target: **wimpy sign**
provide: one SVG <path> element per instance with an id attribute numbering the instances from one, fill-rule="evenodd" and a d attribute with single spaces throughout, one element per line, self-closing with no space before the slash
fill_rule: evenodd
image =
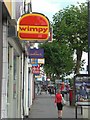
<path id="1" fill-rule="evenodd" d="M 49 20 L 47 19 L 48 18 L 43 15 L 44 14 L 36 13 L 32 13 L 30 14 L 26 14 L 19 18 L 17 25 L 17 30 L 19 39 L 22 40 L 30 40 L 28 41 L 32 40 L 36 40 L 34 41 L 38 40 L 42 40 L 40 41 L 47 40 L 48 40 L 49 36 L 50 27 L 49 27 L 50 25 Z"/>

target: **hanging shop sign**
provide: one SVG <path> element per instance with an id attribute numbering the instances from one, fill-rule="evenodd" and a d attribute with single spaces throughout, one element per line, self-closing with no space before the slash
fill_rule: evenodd
<path id="1" fill-rule="evenodd" d="M 39 60 L 38 58 L 38 64 L 45 64 L 45 59 L 44 58 L 40 58 Z"/>
<path id="2" fill-rule="evenodd" d="M 38 59 L 34 58 L 32 58 L 31 57 L 30 62 L 32 65 L 33 66 L 38 66 Z"/>
<path id="3" fill-rule="evenodd" d="M 48 39 L 48 42 L 52 42 L 53 40 L 53 29 L 54 28 L 50 27 L 50 35 Z"/>
<path id="4" fill-rule="evenodd" d="M 31 58 L 43 58 L 44 56 L 44 49 L 40 48 L 38 49 L 34 48 L 36 49 L 30 49 L 29 47 L 28 52 L 28 57 Z"/>
<path id="5" fill-rule="evenodd" d="M 32 73 L 35 74 L 40 74 L 40 65 L 36 66 L 32 66 Z"/>
<path id="6" fill-rule="evenodd" d="M 41 78 L 41 76 L 39 75 L 35 75 L 35 78 Z"/>
<path id="7" fill-rule="evenodd" d="M 43 58 L 37 58 L 39 59 L 35 58 L 31 58 L 30 61 L 30 62 L 32 65 L 33 66 L 37 66 L 39 64 L 45 64 L 45 59 Z"/>
<path id="8" fill-rule="evenodd" d="M 47 17 L 42 14 L 38 13 L 33 13 L 29 14 L 26 14 L 20 17 L 18 21 L 17 26 L 18 36 L 20 40 L 24 40 L 35 41 L 44 41 L 48 40 L 49 36 L 49 21 Z"/>

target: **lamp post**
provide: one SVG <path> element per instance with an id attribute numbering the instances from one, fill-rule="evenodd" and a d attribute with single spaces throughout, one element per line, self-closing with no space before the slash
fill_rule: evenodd
<path id="1" fill-rule="evenodd" d="M 2 25 L 2 0 L 0 0 L 0 120 L 1 118 L 1 105 L 2 91 L 2 65 L 3 55 L 2 57 L 3 53 L 3 46 L 2 48 L 3 44 L 3 34 L 2 36 L 3 31 L 2 28 L 3 30 Z"/>
<path id="2" fill-rule="evenodd" d="M 90 74 L 90 0 L 88 0 L 88 74 Z M 89 120 L 90 119 L 90 115 L 88 115 Z M 89 113 L 89 108 L 88 111 Z"/>
<path id="3" fill-rule="evenodd" d="M 90 0 L 88 0 L 88 74 L 90 74 Z"/>
<path id="4" fill-rule="evenodd" d="M 2 20 L 2 7 L 3 3 L 2 5 L 2 0 L 0 0 L 0 120 L 1 118 L 1 105 L 2 91 L 2 67 L 3 55 L 2 57 L 3 53 L 3 46 L 2 48 L 3 44 L 3 34 L 2 36 L 3 31 Z"/>

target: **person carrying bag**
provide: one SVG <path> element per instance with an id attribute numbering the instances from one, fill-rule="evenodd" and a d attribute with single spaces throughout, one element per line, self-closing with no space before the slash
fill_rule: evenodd
<path id="1" fill-rule="evenodd" d="M 62 102 L 63 106 L 66 105 L 66 102 L 63 96 L 62 97 Z"/>
<path id="2" fill-rule="evenodd" d="M 63 98 L 61 93 L 59 89 L 55 96 L 55 105 L 57 105 L 58 113 L 58 118 L 62 119 L 63 105 L 64 107 L 65 102 L 64 98 Z"/>

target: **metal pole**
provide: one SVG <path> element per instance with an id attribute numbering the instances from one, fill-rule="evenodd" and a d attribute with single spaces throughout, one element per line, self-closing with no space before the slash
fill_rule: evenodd
<path id="1" fill-rule="evenodd" d="M 88 1 L 88 74 L 90 74 L 90 1 Z"/>
<path id="2" fill-rule="evenodd" d="M 28 8 L 27 13 L 32 13 L 32 4 L 31 0 L 27 3 Z"/>
<path id="3" fill-rule="evenodd" d="M 0 1 L 0 120 L 1 118 L 1 106 L 2 92 L 2 68 L 3 54 L 3 33 L 2 20 L 2 1 Z"/>
<path id="4" fill-rule="evenodd" d="M 24 1 L 24 13 L 26 13 L 26 7 L 25 0 Z"/>
<path id="5" fill-rule="evenodd" d="M 30 0 L 30 11 L 32 14 L 32 1 Z"/>

